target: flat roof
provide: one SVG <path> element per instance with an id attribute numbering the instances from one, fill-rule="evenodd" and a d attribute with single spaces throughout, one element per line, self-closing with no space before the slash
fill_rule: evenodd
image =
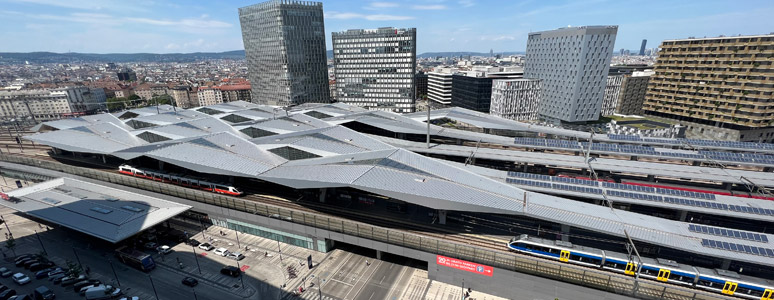
<path id="1" fill-rule="evenodd" d="M 105 186 L 68 178 L 58 178 L 15 190 L 6 193 L 11 197 L 10 201 L 0 200 L 0 204 L 36 218 L 57 224 L 113 243 L 117 243 L 142 231 L 156 225 L 190 209 L 190 206 Z"/>

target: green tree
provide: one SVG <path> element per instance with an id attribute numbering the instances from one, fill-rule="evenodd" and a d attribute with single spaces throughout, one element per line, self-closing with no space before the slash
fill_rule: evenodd
<path id="1" fill-rule="evenodd" d="M 6 242 L 5 247 L 10 250 L 11 250 L 15 258 L 16 256 L 15 249 L 16 245 L 15 238 L 11 235 Z"/>
<path id="2" fill-rule="evenodd" d="M 141 97 L 135 94 L 133 94 L 129 96 L 128 99 L 131 100 L 136 100 L 141 99 Z"/>
<path id="3" fill-rule="evenodd" d="M 108 110 L 112 111 L 124 109 L 127 109 L 129 105 L 128 99 L 123 97 L 119 98 L 108 98 L 107 100 L 107 104 Z"/>
<path id="4" fill-rule="evenodd" d="M 166 94 L 162 95 L 156 96 L 150 101 L 149 105 L 155 105 L 157 104 L 160 105 L 172 105 L 173 103 L 173 99 L 170 95 Z"/>
<path id="5" fill-rule="evenodd" d="M 68 271 L 66 272 L 67 276 L 74 277 L 78 277 L 82 272 L 81 266 L 69 260 L 66 260 L 66 264 Z"/>

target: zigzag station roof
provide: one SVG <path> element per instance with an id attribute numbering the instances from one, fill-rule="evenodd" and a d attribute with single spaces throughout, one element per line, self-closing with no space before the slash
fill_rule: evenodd
<path id="1" fill-rule="evenodd" d="M 707 238 L 770 248 L 768 244 L 755 245 L 755 241 L 740 241 L 729 237 L 707 236 L 691 231 L 688 223 L 663 219 L 523 190 L 515 186 L 446 161 L 427 157 L 339 124 L 358 122 L 385 129 L 399 129 L 403 132 L 425 133 L 427 124 L 395 113 L 372 111 L 340 104 L 306 104 L 287 110 L 239 101 L 185 110 L 168 107 L 135 110 L 45 123 L 42 128 L 59 129 L 24 137 L 32 141 L 69 151 L 103 154 L 129 159 L 143 156 L 204 173 L 255 178 L 299 189 L 334 187 L 349 187 L 378 194 L 434 209 L 517 215 L 523 215 L 622 237 L 625 229 L 633 239 L 677 249 L 727 259 L 774 266 L 773 256 L 728 251 L 702 246 L 702 240 Z M 475 140 L 486 136 L 468 132 L 461 132 Z M 449 131 L 440 127 L 432 126 L 434 132 Z"/>

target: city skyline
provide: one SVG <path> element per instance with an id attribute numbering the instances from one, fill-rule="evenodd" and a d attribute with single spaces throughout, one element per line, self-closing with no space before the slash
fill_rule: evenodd
<path id="1" fill-rule="evenodd" d="M 382 27 L 417 27 L 417 53 L 455 51 L 489 52 L 524 51 L 528 32 L 550 30 L 566 26 L 619 25 L 619 33 L 615 49 L 638 49 L 642 39 L 648 39 L 650 48 L 657 47 L 663 40 L 705 36 L 766 34 L 774 24 L 767 16 L 774 12 L 774 4 L 761 1 L 746 1 L 730 3 L 722 1 L 704 1 L 701 6 L 688 2 L 675 3 L 652 1 L 645 5 L 603 0 L 567 1 L 547 4 L 537 1 L 420 0 L 416 1 L 368 1 L 353 5 L 345 1 L 324 1 L 326 48 L 332 50 L 331 33 L 352 29 L 370 29 Z M 198 1 L 141 1 L 131 4 L 111 0 L 105 1 L 1 0 L 0 25 L 5 29 L 0 36 L 5 42 L 1 52 L 32 52 L 36 51 L 106 53 L 134 53 L 139 52 L 162 53 L 216 52 L 243 49 L 237 9 L 261 2 L 256 1 L 233 0 L 220 2 L 216 5 Z"/>

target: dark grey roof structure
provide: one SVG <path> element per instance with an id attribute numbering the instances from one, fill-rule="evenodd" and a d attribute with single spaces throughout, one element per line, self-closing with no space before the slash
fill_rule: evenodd
<path id="1" fill-rule="evenodd" d="M 190 206 L 82 181 L 68 178 L 58 178 L 8 192 L 13 201 L 0 201 L 0 204 L 36 218 L 44 220 L 114 243 L 118 242 L 169 219 L 191 208 Z"/>
<path id="2" fill-rule="evenodd" d="M 31 135 L 26 138 L 35 142 L 70 151 L 106 154 L 125 159 L 143 156 L 204 173 L 255 178 L 299 189 L 334 187 L 348 187 L 371 192 L 433 209 L 519 215 L 527 216 L 620 237 L 627 231 L 633 239 L 670 248 L 731 260 L 774 266 L 773 257 L 704 247 L 701 241 L 707 237 L 690 229 L 688 223 L 664 219 L 523 190 L 501 179 L 442 160 L 426 157 L 410 150 L 416 146 L 406 141 L 377 137 L 357 132 L 338 124 L 358 122 L 390 131 L 424 134 L 427 129 L 424 122 L 389 112 L 369 111 L 340 104 L 305 104 L 287 110 L 241 102 L 232 102 L 193 109 L 161 112 L 163 116 L 144 114 L 147 110 L 117 114 L 121 116 L 137 114 L 135 118 L 123 119 L 124 124 L 153 124 L 139 129 L 75 120 L 47 122 L 45 126 L 59 130 Z M 447 134 L 470 140 L 488 139 L 501 142 L 502 137 L 431 126 L 432 134 Z M 732 237 L 712 237 L 718 241 L 736 242 Z M 93 129 L 99 125 L 110 127 L 109 133 Z M 232 118 L 225 119 L 231 115 L 241 115 L 244 119 Z M 90 150 L 83 147 L 84 141 L 88 141 Z M 148 132 L 165 138 L 153 137 Z"/>

